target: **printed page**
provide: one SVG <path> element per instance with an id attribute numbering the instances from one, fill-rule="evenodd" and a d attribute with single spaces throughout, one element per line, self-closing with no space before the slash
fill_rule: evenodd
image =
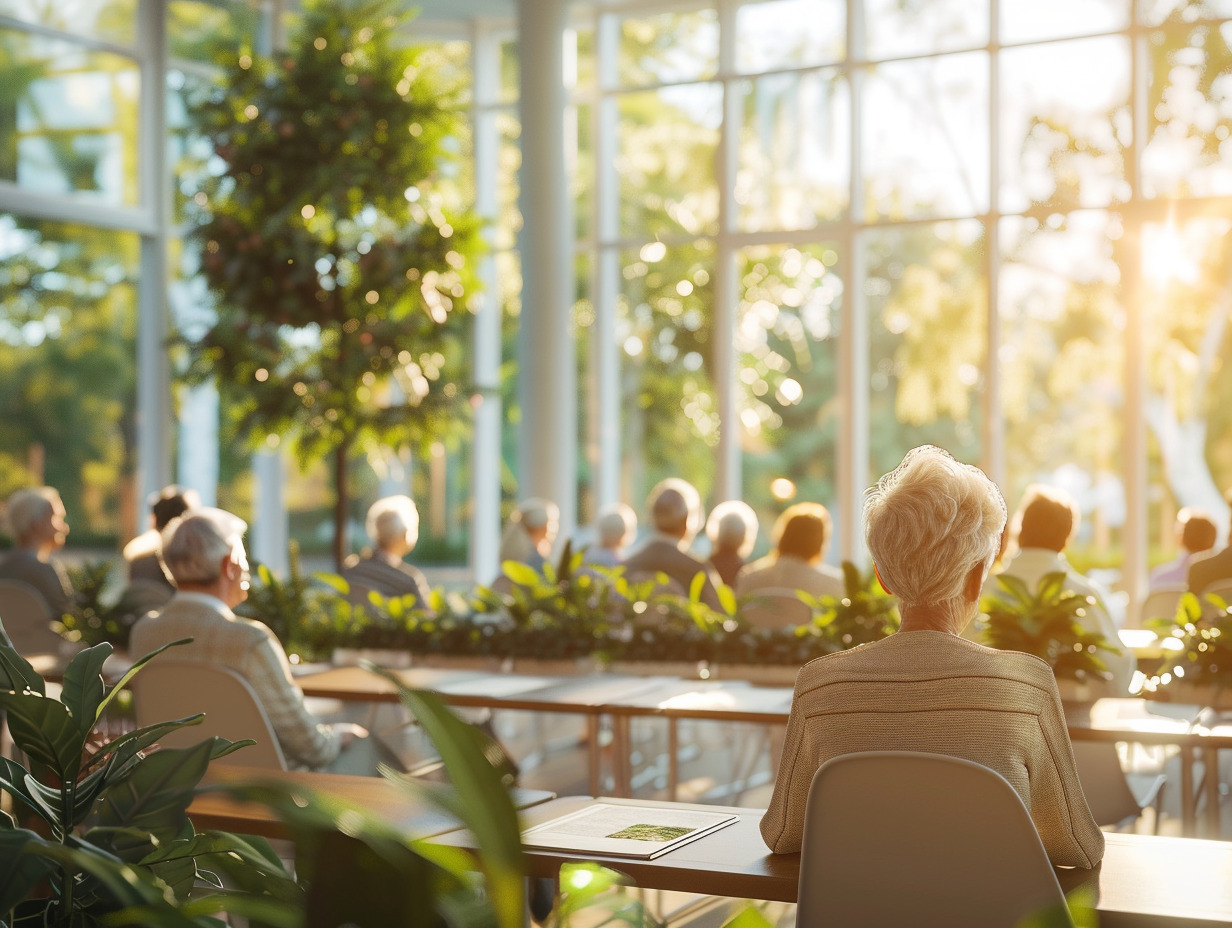
<path id="1" fill-rule="evenodd" d="M 530 847 L 598 853 L 650 859 L 736 821 L 739 817 L 728 814 L 598 802 L 578 812 L 547 822 L 528 830 L 523 836 L 524 845 Z"/>

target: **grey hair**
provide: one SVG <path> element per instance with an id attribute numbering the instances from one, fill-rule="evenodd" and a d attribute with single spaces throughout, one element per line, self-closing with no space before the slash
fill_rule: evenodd
<path id="1" fill-rule="evenodd" d="M 596 520 L 596 530 L 599 544 L 605 548 L 614 548 L 623 546 L 635 534 L 637 526 L 636 515 L 631 507 L 623 503 L 615 503 L 601 509 Z"/>
<path id="2" fill-rule="evenodd" d="M 536 546 L 529 536 L 529 532 L 546 528 L 548 537 L 554 537 L 559 525 L 559 508 L 553 501 L 532 497 L 522 501 L 511 515 L 502 533 L 499 555 L 501 561 L 511 560 L 521 562 L 527 561 L 536 551 Z"/>
<path id="3" fill-rule="evenodd" d="M 418 540 L 419 516 L 415 503 L 406 495 L 396 495 L 377 500 L 369 509 L 366 518 L 366 531 L 372 541 L 379 547 L 384 547 L 392 542 L 405 538 L 412 548 Z"/>
<path id="4" fill-rule="evenodd" d="M 956 461 L 948 452 L 929 444 L 910 450 L 898 467 L 881 478 L 866 494 L 864 513 L 866 542 L 882 579 L 904 606 L 943 606 L 956 613 L 961 606 L 964 579 L 976 564 L 982 565 L 985 579 L 997 554 L 1008 511 L 1003 497 L 994 483 L 979 468 Z"/>
<path id="5" fill-rule="evenodd" d="M 163 562 L 178 586 L 186 584 L 209 586 L 219 579 L 223 560 L 231 555 L 237 544 L 242 544 L 242 537 L 247 527 L 243 520 L 223 510 L 207 507 L 191 511 L 171 521 L 163 531 L 161 555 Z"/>
<path id="6" fill-rule="evenodd" d="M 741 557 L 747 557 L 756 542 L 758 527 L 758 519 L 751 507 L 739 500 L 729 500 L 719 504 L 711 511 L 706 527 L 706 533 L 712 542 L 716 550 L 736 548 Z"/>
<path id="7" fill-rule="evenodd" d="M 16 490 L 9 498 L 7 505 L 7 520 L 14 540 L 20 543 L 29 538 L 32 532 L 53 516 L 55 502 L 60 500 L 58 492 L 52 487 L 43 486 Z"/>
<path id="8" fill-rule="evenodd" d="M 704 520 L 699 491 L 690 483 L 680 478 L 667 478 L 656 485 L 649 493 L 647 507 L 655 528 L 662 532 L 675 533 L 684 527 L 686 540 L 692 539 L 702 527 Z"/>

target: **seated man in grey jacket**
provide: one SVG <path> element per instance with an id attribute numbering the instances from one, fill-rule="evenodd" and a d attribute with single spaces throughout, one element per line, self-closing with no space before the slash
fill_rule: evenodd
<path id="1" fill-rule="evenodd" d="M 687 592 L 697 574 L 701 573 L 705 578 L 700 600 L 715 609 L 721 608 L 716 590 L 720 580 L 711 567 L 688 552 L 687 547 L 703 524 L 700 497 L 697 490 L 688 482 L 678 478 L 668 478 L 656 486 L 649 495 L 648 506 L 655 533 L 624 561 L 625 573 L 631 580 L 645 579 L 657 573 L 663 573 Z"/>
<path id="2" fill-rule="evenodd" d="M 130 647 L 133 654 L 142 655 L 173 641 L 191 636 L 194 640 L 169 652 L 175 660 L 195 660 L 224 665 L 241 674 L 259 697 L 289 763 L 298 768 L 375 772 L 375 754 L 369 771 L 358 769 L 369 764 L 355 759 L 366 751 L 367 731 L 351 723 L 326 724 L 317 720 L 306 708 L 303 695 L 292 679 L 289 661 L 278 639 L 265 624 L 236 616 L 231 610 L 247 598 L 249 581 L 248 565 L 242 539 L 247 524 L 237 517 L 220 509 L 203 508 L 172 521 L 164 531 L 161 557 L 176 583 L 177 593 L 159 614 L 139 619 L 132 631 Z M 339 757 L 358 738 L 364 739 L 345 761 Z"/>

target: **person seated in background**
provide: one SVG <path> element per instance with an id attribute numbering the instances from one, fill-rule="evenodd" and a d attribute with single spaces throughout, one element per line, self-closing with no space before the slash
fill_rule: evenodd
<path id="1" fill-rule="evenodd" d="M 1189 568 L 1187 578 L 1188 591 L 1200 595 L 1209 587 L 1232 583 L 1232 544 L 1214 553 L 1209 552 L 1195 558 Z M 1227 493 L 1227 501 L 1232 505 L 1232 490 Z"/>
<path id="2" fill-rule="evenodd" d="M 938 447 L 926 446 L 914 449 L 867 494 L 864 510 L 867 544 L 883 586 L 900 600 L 901 629 L 887 638 L 816 659 L 803 667 L 798 675 L 773 794 L 760 826 L 765 843 L 777 854 L 800 851 L 809 788 L 815 771 L 829 758 L 855 752 L 886 750 L 944 753 L 989 767 L 1006 778 L 1028 808 L 1049 858 L 1055 865 L 1091 868 L 1101 861 L 1105 841 L 1089 810 L 1077 773 L 1061 701 L 1051 667 L 1039 658 L 1019 652 L 994 650 L 959 637 L 975 615 L 983 584 L 998 548 L 1007 508 L 995 484 L 980 469 L 959 463 Z"/>
<path id="3" fill-rule="evenodd" d="M 719 504 L 712 511 L 706 525 L 706 533 L 712 545 L 709 563 L 725 585 L 733 586 L 740 570 L 756 542 L 759 522 L 752 508 L 739 500 L 730 500 Z"/>
<path id="4" fill-rule="evenodd" d="M 342 575 L 354 593 L 366 595 L 369 590 L 388 597 L 414 596 L 418 606 L 427 607 L 429 588 L 426 577 L 419 569 L 402 559 L 416 547 L 418 539 L 419 517 L 415 503 L 406 495 L 396 495 L 378 500 L 369 508 L 366 520 L 366 531 L 375 548 L 343 570 Z"/>
<path id="5" fill-rule="evenodd" d="M 1121 647 L 1116 625 L 1108 608 L 1108 591 L 1074 569 L 1065 557 L 1063 551 L 1078 532 L 1081 516 L 1076 500 L 1064 490 L 1039 484 L 1029 486 L 1014 517 L 1011 537 L 1015 551 L 1006 561 L 1002 575 L 1017 577 L 1034 593 L 1042 577 L 1053 572 L 1065 573 L 1065 591 L 1093 598 L 1094 604 L 1077 619 L 1087 631 L 1101 634 L 1119 653 L 1101 650 L 1098 655 L 1112 674 L 1109 687 L 1113 695 L 1126 695 L 1136 667 L 1135 657 L 1129 649 Z M 994 580 L 987 591 L 997 596 L 999 588 Z"/>
<path id="6" fill-rule="evenodd" d="M 1177 557 L 1172 561 L 1158 566 L 1151 571 L 1149 577 L 1149 586 L 1151 590 L 1169 587 L 1186 586 L 1190 566 L 1196 558 L 1212 549 L 1217 539 L 1217 527 L 1210 515 L 1204 511 L 1195 508 L 1185 507 L 1178 512 L 1175 528 L 1175 535 L 1179 550 Z"/>
<path id="7" fill-rule="evenodd" d="M 202 508 L 175 519 L 163 530 L 162 558 L 176 585 L 177 592 L 161 612 L 138 619 L 131 632 L 130 649 L 134 655 L 143 655 L 175 640 L 192 637 L 193 641 L 169 651 L 169 659 L 224 664 L 244 677 L 262 704 L 289 763 L 298 768 L 375 773 L 375 756 L 362 727 L 348 723 L 322 724 L 307 711 L 303 695 L 292 679 L 289 661 L 275 634 L 262 623 L 236 616 L 232 610 L 247 598 L 249 582 L 248 564 L 242 538 L 247 526 L 239 517 L 219 509 Z"/>
<path id="8" fill-rule="evenodd" d="M 511 561 L 526 564 L 540 571 L 551 554 L 554 541 L 559 528 L 559 507 L 549 500 L 533 497 L 522 501 L 510 516 L 502 533 L 499 555 L 501 563 Z"/>
<path id="9" fill-rule="evenodd" d="M 843 573 L 836 568 L 823 562 L 832 530 L 831 518 L 827 509 L 819 503 L 803 502 L 789 507 L 777 520 L 773 530 L 774 550 L 765 557 L 744 567 L 737 577 L 735 588 L 738 594 L 752 593 L 761 590 L 799 590 L 813 597 L 831 596 L 840 597 L 845 593 Z"/>
<path id="10" fill-rule="evenodd" d="M 690 554 L 686 549 L 703 523 L 700 496 L 691 484 L 679 478 L 668 478 L 654 487 L 648 497 L 647 506 L 654 531 L 624 562 L 626 576 L 632 580 L 648 579 L 661 572 L 680 588 L 676 592 L 688 592 L 697 574 L 701 573 L 705 578 L 701 592 L 701 601 L 715 610 L 720 608 L 717 586 L 721 581 L 707 564 Z"/>
<path id="11" fill-rule="evenodd" d="M 0 578 L 18 581 L 31 587 L 41 595 L 57 618 L 72 606 L 74 594 L 68 575 L 62 564 L 50 556 L 64 546 L 69 530 L 64 506 L 59 494 L 54 488 L 44 486 L 18 490 L 10 496 L 7 505 L 7 520 L 16 547 L 0 560 Z"/>
<path id="12" fill-rule="evenodd" d="M 149 501 L 151 528 L 130 541 L 123 550 L 122 555 L 127 565 L 129 583 L 149 583 L 166 588 L 168 600 L 174 591 L 174 586 L 163 569 L 159 556 L 162 532 L 171 520 L 200 505 L 199 497 L 195 491 L 171 485 L 150 496 Z"/>
<path id="13" fill-rule="evenodd" d="M 616 503 L 604 507 L 600 510 L 596 522 L 596 542 L 585 549 L 583 556 L 583 564 L 611 568 L 619 567 L 623 562 L 626 547 L 636 535 L 637 523 L 636 515 L 631 507 L 623 503 Z"/>

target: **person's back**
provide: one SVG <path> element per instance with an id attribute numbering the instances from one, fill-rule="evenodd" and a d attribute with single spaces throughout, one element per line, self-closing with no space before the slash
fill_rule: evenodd
<path id="1" fill-rule="evenodd" d="M 700 498 L 691 484 L 677 478 L 669 478 L 656 486 L 651 492 L 647 502 L 655 532 L 627 558 L 624 564 L 626 577 L 636 580 L 662 573 L 688 592 L 699 572 L 704 578 L 700 600 L 715 610 L 720 607 L 716 586 L 721 582 L 707 564 L 684 550 L 702 524 Z"/>
<path id="2" fill-rule="evenodd" d="M 74 593 L 67 573 L 62 565 L 51 559 L 51 554 L 63 547 L 69 530 L 64 508 L 57 491 L 49 487 L 20 489 L 10 497 L 7 507 L 7 519 L 16 547 L 0 559 L 0 578 L 14 580 L 32 587 L 46 602 L 55 618 L 69 610 L 73 603 Z"/>
<path id="3" fill-rule="evenodd" d="M 823 561 L 832 529 L 831 517 L 825 507 L 818 503 L 802 502 L 789 507 L 778 519 L 773 530 L 775 549 L 767 556 L 744 567 L 737 577 L 736 590 L 741 595 L 769 589 L 799 591 L 815 597 L 829 596 L 840 597 L 845 593 L 843 573 Z"/>

